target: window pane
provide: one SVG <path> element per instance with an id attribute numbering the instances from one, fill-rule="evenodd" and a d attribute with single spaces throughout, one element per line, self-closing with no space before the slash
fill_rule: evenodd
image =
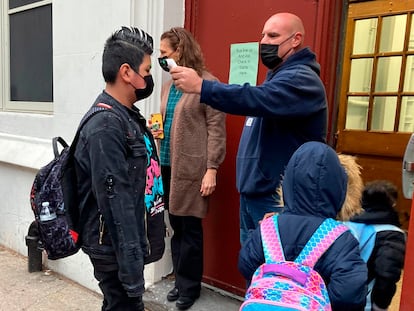
<path id="1" fill-rule="evenodd" d="M 413 51 L 414 49 L 414 15 L 412 16 L 411 25 L 410 35 L 409 39 L 408 48 L 409 51 Z"/>
<path id="2" fill-rule="evenodd" d="M 367 130 L 367 121 L 368 111 L 369 97 L 365 96 L 348 96 L 347 112 L 345 129 L 352 129 Z"/>
<path id="3" fill-rule="evenodd" d="M 353 54 L 363 54 L 374 53 L 375 44 L 376 38 L 376 34 L 378 19 L 376 18 L 367 19 L 357 20 L 355 23 L 355 27 L 353 47 Z"/>
<path id="4" fill-rule="evenodd" d="M 393 57 L 382 57 L 378 59 L 377 75 L 376 78 L 375 91 L 380 92 L 397 92 L 398 90 L 401 68 L 402 57 L 398 56 Z"/>
<path id="5" fill-rule="evenodd" d="M 382 23 L 381 35 L 380 44 L 380 52 L 389 52 L 402 51 L 404 46 L 405 28 L 406 30 L 407 15 L 396 15 L 394 16 L 388 16 L 383 18 Z"/>
<path id="6" fill-rule="evenodd" d="M 404 85 L 404 91 L 407 92 L 414 92 L 414 56 L 409 56 L 407 57 L 406 68 Z"/>
<path id="7" fill-rule="evenodd" d="M 373 66 L 373 58 L 365 58 L 363 59 L 353 59 L 351 63 L 350 75 L 349 92 L 369 92 L 371 87 L 371 82 Z"/>
<path id="8" fill-rule="evenodd" d="M 11 9 L 22 6 L 33 3 L 41 1 L 39 0 L 9 0 L 9 8 Z"/>
<path id="9" fill-rule="evenodd" d="M 414 96 L 405 96 L 402 98 L 399 128 L 400 133 L 401 132 L 414 132 Z"/>
<path id="10" fill-rule="evenodd" d="M 397 102 L 397 97 L 386 96 L 388 97 L 374 97 L 373 110 L 371 124 L 371 130 L 386 131 L 394 131 L 394 125 L 396 112 Z"/>
<path id="11" fill-rule="evenodd" d="M 10 16 L 10 92 L 12 101 L 26 101 L 49 102 L 53 102 L 53 61 L 52 38 L 52 5 L 47 5 L 9 15 Z"/>

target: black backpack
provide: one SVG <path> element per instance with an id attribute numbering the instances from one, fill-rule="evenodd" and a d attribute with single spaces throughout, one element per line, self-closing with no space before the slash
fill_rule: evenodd
<path id="1" fill-rule="evenodd" d="M 35 217 L 35 221 L 38 225 L 39 237 L 39 248 L 46 250 L 49 259 L 54 260 L 66 257 L 74 254 L 79 250 L 80 246 L 77 242 L 78 236 L 79 216 L 77 194 L 77 186 L 74 162 L 74 150 L 79 137 L 80 130 L 93 115 L 108 109 L 104 107 L 93 106 L 84 117 L 81 122 L 71 146 L 70 147 L 62 137 L 56 137 L 52 139 L 52 143 L 54 155 L 54 159 L 39 170 L 35 177 L 30 194 L 30 199 L 31 207 Z M 64 148 L 60 153 L 58 143 Z"/>
<path id="2" fill-rule="evenodd" d="M 92 116 L 102 111 L 114 111 L 107 104 L 98 104 L 91 108 L 81 121 L 72 144 L 69 146 L 62 137 L 56 137 L 52 139 L 52 144 L 55 158 L 45 166 L 40 169 L 36 175 L 30 193 L 30 201 L 39 233 L 39 248 L 46 250 L 48 259 L 54 260 L 67 257 L 78 252 L 81 246 L 78 242 L 79 230 L 82 226 L 78 206 L 77 181 L 74 163 L 74 153 L 81 129 Z M 144 260 L 145 264 L 159 260 L 163 255 L 165 247 L 165 240 L 166 226 L 164 220 L 164 212 L 151 215 L 146 211 L 146 225 L 148 250 Z M 64 148 L 60 153 L 58 143 Z"/>

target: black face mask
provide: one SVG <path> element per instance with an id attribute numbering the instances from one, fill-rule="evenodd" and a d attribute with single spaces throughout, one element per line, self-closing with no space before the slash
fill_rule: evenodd
<path id="1" fill-rule="evenodd" d="M 136 95 L 137 101 L 144 99 L 148 97 L 152 94 L 154 86 L 152 75 L 148 75 L 144 77 L 143 78 L 146 83 L 146 87 L 142 89 L 135 89 L 135 93 Z"/>
<path id="2" fill-rule="evenodd" d="M 269 69 L 271 70 L 278 66 L 282 61 L 283 61 L 281 57 L 278 56 L 278 53 L 279 45 L 271 44 L 260 44 L 260 55 L 262 63 Z"/>
<path id="3" fill-rule="evenodd" d="M 283 57 L 278 56 L 278 53 L 279 47 L 293 37 L 294 34 L 290 36 L 285 40 L 279 44 L 260 44 L 260 55 L 262 63 L 269 69 L 272 70 L 276 68 L 283 60 L 283 58 L 290 50 L 287 51 Z"/>
<path id="4" fill-rule="evenodd" d="M 166 59 L 169 59 L 167 58 L 169 57 L 166 56 L 158 58 L 158 60 L 159 64 L 164 71 L 169 72 L 170 70 L 166 61 Z"/>

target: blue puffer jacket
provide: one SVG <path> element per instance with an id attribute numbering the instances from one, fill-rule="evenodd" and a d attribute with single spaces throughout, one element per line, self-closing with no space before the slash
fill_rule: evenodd
<path id="1" fill-rule="evenodd" d="M 335 151 L 327 145 L 317 142 L 309 142 L 304 144 L 295 152 L 287 166 L 282 186 L 285 205 L 284 211 L 279 217 L 279 228 L 281 240 L 286 260 L 293 261 L 297 256 L 318 226 L 327 218 L 335 218 L 344 201 L 347 188 L 347 176 L 339 161 Z M 366 292 L 367 268 L 360 256 L 357 240 L 348 231 L 341 235 L 321 258 L 315 266 L 315 270 L 322 276 L 326 283 L 333 310 L 351 311 L 364 309 Z M 239 260 L 239 270 L 246 279 L 250 280 L 255 270 L 265 261 L 259 227 L 253 232 L 240 251 Z"/>
<path id="2" fill-rule="evenodd" d="M 285 167 L 293 153 L 300 145 L 308 141 L 316 141 L 325 142 L 327 125 L 327 104 L 324 86 L 319 76 L 320 67 L 316 60 L 315 54 L 308 48 L 304 48 L 291 56 L 274 71 L 269 71 L 264 83 L 258 86 L 244 85 L 229 85 L 213 81 L 203 80 L 200 102 L 210 105 L 216 109 L 232 114 L 247 116 L 240 140 L 236 163 L 236 180 L 238 191 L 246 195 L 266 195 L 274 193 L 279 185 L 280 177 L 284 172 Z"/>

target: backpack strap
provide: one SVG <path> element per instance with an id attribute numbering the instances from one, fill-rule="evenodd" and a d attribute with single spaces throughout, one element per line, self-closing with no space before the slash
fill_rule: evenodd
<path id="1" fill-rule="evenodd" d="M 386 224 L 371 224 L 359 223 L 351 221 L 342 222 L 349 228 L 351 232 L 358 241 L 362 259 L 367 263 L 370 257 L 375 245 L 376 236 L 377 232 L 386 231 L 397 231 L 402 233 L 406 236 L 404 231 L 398 227 L 394 225 Z"/>
<path id="2" fill-rule="evenodd" d="M 349 230 L 348 227 L 334 220 L 335 219 L 328 218 L 321 224 L 313 234 L 301 252 L 295 260 L 296 263 L 299 263 L 313 268 L 321 256 L 327 251 L 337 238 L 345 232 Z"/>
<path id="3" fill-rule="evenodd" d="M 63 148 L 69 147 L 70 149 L 70 153 L 74 154 L 74 150 L 79 139 L 80 133 L 80 132 L 89 119 L 90 119 L 96 114 L 103 111 L 112 111 L 112 106 L 103 103 L 99 103 L 96 105 L 92 106 L 89 110 L 84 116 L 80 122 L 80 123 L 74 138 L 70 146 L 69 145 L 63 138 L 59 136 L 52 139 L 52 143 L 53 151 L 55 159 L 57 159 L 58 158 L 60 154 L 58 146 L 58 142 Z"/>
<path id="4" fill-rule="evenodd" d="M 274 215 L 263 220 L 260 225 L 261 234 L 262 240 L 262 244 L 266 263 L 276 262 L 281 261 L 285 261 L 284 253 L 283 250 L 280 238 L 278 224 L 278 215 Z"/>
<path id="5" fill-rule="evenodd" d="M 85 124 L 95 115 L 100 112 L 105 111 L 109 111 L 113 112 L 112 107 L 112 106 L 103 103 L 99 103 L 96 105 L 92 106 L 89 110 L 84 116 L 80 122 L 79 126 L 76 133 L 75 137 L 70 147 L 73 152 L 76 147 L 77 142 L 79 139 L 80 133 Z"/>
<path id="6" fill-rule="evenodd" d="M 388 224 L 372 224 L 373 227 L 376 232 L 387 231 L 397 231 L 403 233 L 405 235 L 407 234 L 400 228 L 394 225 Z"/>
<path id="7" fill-rule="evenodd" d="M 69 147 L 69 146 L 65 140 L 62 137 L 58 136 L 60 137 L 55 137 L 52 139 L 52 143 L 53 151 L 55 159 L 57 159 L 59 157 L 60 153 L 58 147 L 58 143 L 60 143 L 63 148 Z"/>

